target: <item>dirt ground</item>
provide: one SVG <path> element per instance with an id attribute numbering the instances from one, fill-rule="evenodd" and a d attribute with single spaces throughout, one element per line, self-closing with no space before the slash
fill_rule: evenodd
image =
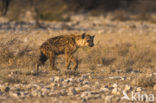
<path id="1" fill-rule="evenodd" d="M 79 103 L 83 102 L 92 103 L 116 103 L 139 102 L 155 103 L 156 99 L 156 35 L 156 24 L 154 23 L 143 21 L 135 21 L 131 20 L 125 21 L 113 21 L 108 18 L 102 17 L 95 17 L 89 16 L 77 15 L 72 17 L 71 21 L 67 22 L 59 22 L 43 23 L 44 28 L 36 28 L 33 23 L 26 23 L 2 22 L 0 25 L 0 103 Z M 39 46 L 46 40 L 57 35 L 83 34 L 81 33 L 86 32 L 95 35 L 95 46 L 91 48 L 84 47 L 79 49 L 74 56 L 79 60 L 79 69 L 75 72 L 66 70 L 64 66 L 65 62 L 64 56 L 57 56 L 56 65 L 60 72 L 51 70 L 48 60 L 45 65 L 41 67 L 39 75 L 36 75 L 36 70 L 35 68 L 36 62 L 39 56 Z M 122 98 L 126 94 L 130 98 L 128 99 Z"/>

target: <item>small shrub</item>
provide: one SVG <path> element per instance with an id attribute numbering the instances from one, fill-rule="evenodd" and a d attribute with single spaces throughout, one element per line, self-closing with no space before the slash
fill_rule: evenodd
<path id="1" fill-rule="evenodd" d="M 119 56 L 125 56 L 129 53 L 129 49 L 132 45 L 129 43 L 121 43 L 116 45 L 117 51 Z"/>
<path id="2" fill-rule="evenodd" d="M 0 42 L 0 64 L 5 64 L 16 67 L 25 66 L 30 66 L 35 65 L 37 59 L 37 55 L 34 50 L 33 52 L 31 47 L 29 47 L 29 45 L 24 44 L 19 40 L 15 37 L 14 39 L 10 40 L 5 40 L 5 43 L 4 41 Z"/>

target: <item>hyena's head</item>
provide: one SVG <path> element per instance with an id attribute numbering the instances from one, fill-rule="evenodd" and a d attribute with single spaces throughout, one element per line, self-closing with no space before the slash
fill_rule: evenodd
<path id="1" fill-rule="evenodd" d="M 84 46 L 93 47 L 94 45 L 94 37 L 96 36 L 92 36 L 88 34 L 84 33 L 81 35 L 79 35 L 79 37 L 76 41 L 77 45 L 81 47 Z"/>

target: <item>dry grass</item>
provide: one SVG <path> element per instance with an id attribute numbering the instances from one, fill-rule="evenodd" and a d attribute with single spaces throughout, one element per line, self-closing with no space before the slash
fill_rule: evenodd
<path id="1" fill-rule="evenodd" d="M 144 74 L 140 74 L 139 76 L 132 81 L 132 84 L 140 87 L 153 87 L 156 83 L 156 76 L 148 76 Z"/>
<path id="2" fill-rule="evenodd" d="M 146 70 L 140 68 L 153 68 L 152 72 L 153 71 L 155 71 L 155 66 L 156 66 L 155 62 L 156 62 L 155 46 L 155 42 L 151 41 L 150 42 L 150 38 L 153 38 L 154 34 L 149 34 L 149 36 L 144 35 L 142 36 L 137 35 L 133 36 L 124 36 L 119 34 L 113 35 L 115 34 L 106 34 L 110 36 L 108 36 L 102 35 L 104 34 L 100 34 L 96 36 L 96 41 L 95 39 L 96 44 L 94 48 L 83 48 L 79 50 L 76 54 L 76 58 L 77 56 L 81 65 L 85 64 L 89 64 L 91 69 L 93 69 L 100 65 L 103 66 L 114 66 L 117 68 L 125 69 L 130 67 L 134 69 L 136 69 L 143 72 L 146 72 Z M 0 58 L 1 65 L 7 67 L 8 65 L 14 67 L 34 67 L 36 63 L 37 58 L 38 60 L 39 51 L 38 49 L 40 44 L 48 38 L 54 36 L 52 35 L 48 35 L 45 33 L 40 33 L 41 36 L 39 36 L 35 33 L 33 33 L 28 35 L 24 33 L 22 37 L 19 33 L 14 36 L 13 35 L 10 37 L 2 35 L 1 39 L 0 40 L 0 54 L 1 52 Z M 99 39 L 104 38 L 103 42 Z M 63 59 L 58 59 L 61 60 L 65 60 Z M 55 34 L 58 35 L 60 34 Z"/>
<path id="3" fill-rule="evenodd" d="M 156 83 L 154 77 L 146 77 L 142 74 L 151 74 L 156 72 L 156 48 L 155 43 L 156 39 L 154 33 L 144 34 L 140 36 L 136 34 L 132 35 L 128 35 L 118 34 L 110 33 L 112 34 L 96 34 L 95 41 L 95 48 L 82 48 L 77 51 L 75 55 L 78 59 L 80 64 L 78 70 L 79 72 L 74 73 L 72 72 L 66 72 L 64 68 L 64 63 L 65 59 L 61 56 L 59 56 L 56 64 L 59 69 L 63 72 L 58 75 L 61 76 L 80 76 L 82 72 L 84 73 L 91 72 L 95 72 L 94 76 L 93 81 L 102 80 L 101 82 L 109 83 L 110 82 L 119 82 L 116 80 L 107 80 L 108 77 L 113 76 L 119 75 L 124 76 L 130 76 L 133 82 L 129 81 L 123 81 L 123 84 L 128 83 L 136 86 L 147 87 L 152 87 Z M 0 69 L 1 67 L 0 74 L 1 82 L 5 83 L 18 84 L 18 83 L 27 84 L 33 81 L 40 81 L 46 83 L 48 78 L 49 78 L 53 75 L 57 75 L 59 74 L 50 70 L 49 61 L 46 62 L 45 66 L 41 67 L 40 71 L 41 71 L 40 75 L 37 77 L 33 74 L 35 69 L 36 62 L 38 58 L 39 54 L 39 50 L 38 49 L 41 44 L 47 39 L 54 36 L 66 33 L 59 33 L 52 32 L 52 33 L 45 31 L 36 31 L 31 33 L 19 34 L 15 34 L 7 36 L 11 34 L 0 34 Z M 102 69 L 105 71 L 101 73 Z M 116 72 L 120 70 L 120 73 Z M 13 73 L 12 77 L 10 75 Z"/>
<path id="4" fill-rule="evenodd" d="M 3 40 L 1 41 L 0 48 L 1 56 L 0 54 L 0 59 L 1 63 L 7 63 L 9 65 L 13 65 L 17 67 L 21 66 L 20 67 L 31 65 L 33 64 L 30 64 L 34 62 L 32 61 L 35 59 L 33 59 L 35 55 L 33 54 L 36 52 L 32 52 L 32 48 L 28 46 L 30 45 L 28 44 L 24 44 L 22 40 L 20 40 L 16 37 L 15 37 L 10 40 L 6 40 L 4 43 Z"/>
<path id="5" fill-rule="evenodd" d="M 104 37 L 106 36 L 98 35 L 97 38 L 105 38 L 101 44 L 97 45 L 92 49 L 84 49 L 85 52 L 81 52 L 80 54 L 84 54 L 79 57 L 81 62 L 85 63 L 84 64 L 88 63 L 90 67 L 91 68 L 93 69 L 97 67 L 98 66 L 108 66 L 114 68 L 119 68 L 124 71 L 127 71 L 127 69 L 131 68 L 138 71 L 143 72 L 147 72 L 151 70 L 151 73 L 155 71 L 155 69 L 154 69 L 156 65 L 155 63 L 156 61 L 155 56 L 156 58 L 155 50 L 155 46 L 152 46 L 154 44 L 150 42 L 152 41 L 147 40 L 146 37 L 147 36 L 141 37 L 137 36 L 133 37 L 134 36 L 128 36 L 126 37 L 119 35 L 116 36 L 110 33 L 109 38 Z M 140 41 L 141 38 L 146 40 L 144 40 Z M 108 40 L 108 41 L 105 39 L 110 39 L 113 41 Z M 151 46 L 149 46 L 150 44 Z M 127 40 L 128 39 L 130 40 Z"/>
<path id="6" fill-rule="evenodd" d="M 34 73 L 36 62 L 38 58 L 39 54 L 39 46 L 47 39 L 54 36 L 58 35 L 74 33 L 74 32 L 65 31 L 63 32 L 54 32 L 44 31 L 34 31 L 27 33 L 19 34 L 12 33 L 14 34 L 5 33 L 7 34 L 0 34 L 0 75 L 0 82 L 14 84 L 20 84 L 18 83 L 26 84 L 37 81 L 37 82 L 41 82 L 46 84 L 51 76 L 59 75 L 64 77 L 71 76 L 79 76 L 83 73 L 84 74 L 90 72 L 94 75 L 91 82 L 99 81 L 108 85 L 112 83 L 129 84 L 129 85 L 133 84 L 134 86 L 149 87 L 151 88 L 156 82 L 155 76 L 147 76 L 143 74 L 151 74 L 156 72 L 156 40 L 154 32 L 146 33 L 141 34 L 143 35 L 139 35 L 136 33 L 130 35 L 131 33 L 124 34 L 118 33 L 108 33 L 104 34 L 102 33 L 96 34 L 95 39 L 95 48 L 82 48 L 77 51 L 75 55 L 78 59 L 80 64 L 77 72 L 65 72 L 64 65 L 64 60 L 65 60 L 62 56 L 58 57 L 57 64 L 58 68 L 63 72 L 61 73 L 56 73 L 50 70 L 49 61 L 44 65 L 46 66 L 41 67 L 41 71 L 40 75 L 36 77 L 33 73 Z M 131 79 L 123 81 L 119 80 L 111 80 L 107 78 L 113 76 L 118 76 L 122 76 L 131 77 Z M 33 100 L 35 98 L 30 98 L 29 102 Z M 116 72 L 120 70 L 120 73 Z M 90 32 L 94 35 L 95 33 Z M 10 75 L 13 73 L 12 77 Z"/>

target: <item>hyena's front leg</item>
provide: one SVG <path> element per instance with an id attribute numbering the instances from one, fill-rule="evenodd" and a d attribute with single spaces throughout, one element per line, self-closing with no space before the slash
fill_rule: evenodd
<path id="1" fill-rule="evenodd" d="M 78 66 L 78 62 L 77 61 L 73 56 L 73 52 L 76 48 L 72 50 L 71 51 L 68 47 L 65 52 L 66 58 L 66 67 L 68 70 L 71 62 L 73 63 L 73 67 L 72 70 L 73 68 L 76 72 L 76 70 Z"/>

